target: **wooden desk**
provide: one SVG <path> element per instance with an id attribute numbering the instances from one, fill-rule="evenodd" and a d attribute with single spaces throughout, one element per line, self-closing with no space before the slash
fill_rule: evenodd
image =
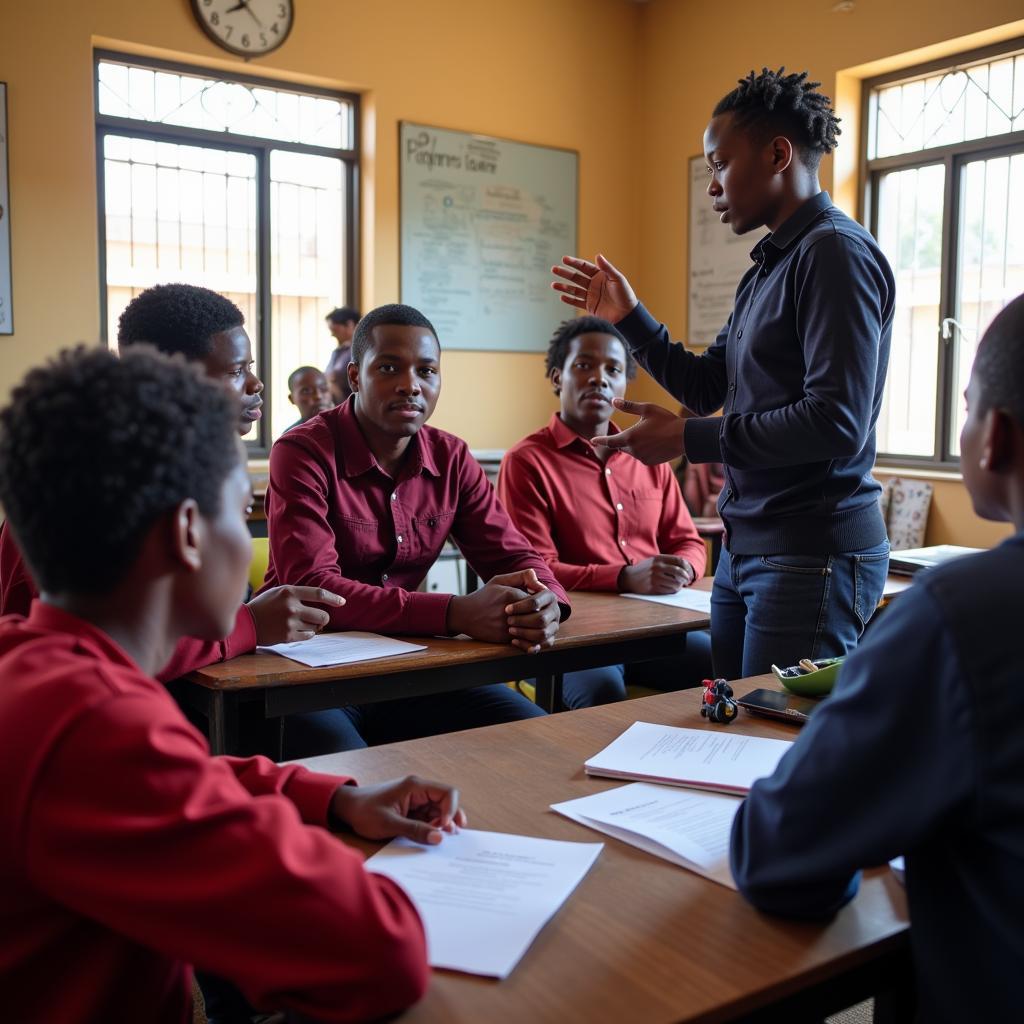
<path id="1" fill-rule="evenodd" d="M 412 773 L 457 783 L 471 827 L 566 840 L 606 843 L 593 869 L 535 941 L 511 976 L 501 982 L 438 970 L 425 1001 L 402 1017 L 403 1024 L 507 1024 L 562 1022 L 595 1024 L 748 1021 L 801 1021 L 812 1012 L 822 1017 L 910 977 L 907 914 L 903 890 L 887 868 L 867 873 L 857 898 L 826 926 L 789 922 L 759 914 L 734 892 L 548 811 L 549 804 L 605 790 L 619 783 L 585 777 L 581 764 L 637 720 L 794 739 L 795 727 L 743 713 L 731 727 L 714 726 L 699 718 L 699 691 L 683 691 L 538 719 L 316 758 L 303 762 L 318 770 L 348 774 L 367 783 Z M 738 695 L 760 686 L 777 687 L 771 676 L 736 683 Z M 379 844 L 351 840 L 368 854 Z"/>
<path id="2" fill-rule="evenodd" d="M 261 701 L 264 717 L 280 719 L 290 714 L 457 690 L 534 676 L 538 679 L 537 703 L 551 711 L 561 707 L 560 680 L 563 673 L 609 664 L 628 663 L 681 654 L 688 631 L 708 628 L 710 619 L 704 614 L 645 601 L 624 599 L 615 594 L 572 593 L 573 613 L 561 628 L 553 647 L 531 656 L 511 646 L 450 638 L 410 638 L 426 645 L 425 651 L 342 666 L 312 669 L 272 654 L 245 655 L 201 669 L 175 684 L 175 696 L 204 713 L 209 721 L 209 738 L 214 754 L 237 750 L 237 715 L 240 702 Z M 713 581 L 707 577 L 693 586 L 708 591 Z"/>

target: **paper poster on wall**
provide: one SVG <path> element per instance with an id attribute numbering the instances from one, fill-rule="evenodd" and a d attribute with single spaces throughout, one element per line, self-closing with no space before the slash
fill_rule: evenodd
<path id="1" fill-rule="evenodd" d="M 419 309 L 436 325 L 443 348 L 519 351 L 543 351 L 556 325 L 570 314 L 550 286 L 550 267 L 576 251 L 578 156 L 575 152 L 404 122 L 399 127 L 401 242 L 401 301 Z"/>
<path id="2" fill-rule="evenodd" d="M 687 340 L 691 345 L 704 347 L 711 344 L 726 321 L 733 307 L 736 288 L 742 276 L 752 265 L 749 254 L 761 235 L 757 233 L 736 236 L 728 225 L 721 223 L 719 214 L 712 209 L 712 202 L 707 193 L 708 178 L 706 158 L 701 154 L 689 160 L 689 241 L 688 324 Z"/>
<path id="3" fill-rule="evenodd" d="M 7 121 L 7 88 L 5 83 L 0 82 L 0 333 L 9 335 L 14 333 L 12 302 L 10 213 L 9 190 L 9 173 L 7 147 L 8 134 Z"/>

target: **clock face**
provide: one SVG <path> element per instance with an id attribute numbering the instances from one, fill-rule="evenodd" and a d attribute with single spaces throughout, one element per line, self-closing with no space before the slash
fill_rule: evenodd
<path id="1" fill-rule="evenodd" d="M 222 47 L 233 53 L 245 56 L 262 55 L 274 50 L 282 44 L 291 30 L 294 15 L 293 0 L 191 0 L 193 12 L 206 34 Z"/>

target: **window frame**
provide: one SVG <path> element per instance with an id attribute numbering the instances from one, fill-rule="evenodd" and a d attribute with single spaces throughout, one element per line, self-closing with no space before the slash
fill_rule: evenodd
<path id="1" fill-rule="evenodd" d="M 956 345 L 941 336 L 943 320 L 955 317 L 957 263 L 960 205 L 960 172 L 964 165 L 974 159 L 996 157 L 1024 152 L 1024 130 L 884 157 L 868 158 L 872 92 L 884 86 L 915 79 L 932 72 L 952 70 L 962 65 L 1000 57 L 1024 48 L 1023 37 L 949 56 L 867 79 L 862 82 L 859 155 L 860 221 L 878 238 L 878 205 L 876 201 L 881 176 L 886 172 L 912 169 L 938 164 L 944 165 L 943 221 L 941 242 L 939 315 L 936 330 L 939 336 L 933 454 L 929 456 L 884 452 L 877 452 L 876 464 L 882 467 L 905 467 L 960 472 L 960 458 L 952 452 L 950 432 L 956 417 L 956 403 L 960 398 L 950 392 L 956 377 Z"/>
<path id="2" fill-rule="evenodd" d="M 254 155 L 257 168 L 257 324 L 247 324 L 264 384 L 265 414 L 258 423 L 256 439 L 245 441 L 250 455 L 261 459 L 269 456 L 275 383 L 271 378 L 272 276 L 271 272 L 270 161 L 272 151 L 279 150 L 334 158 L 342 161 L 345 186 L 345 214 L 347 229 L 343 243 L 345 263 L 342 304 L 359 305 L 360 284 L 361 229 L 360 214 L 361 110 L 359 94 L 276 79 L 94 48 L 93 61 L 100 295 L 99 300 L 101 342 L 108 345 L 104 138 L 110 134 L 123 135 L 159 142 L 199 145 Z M 335 148 L 255 137 L 233 132 L 221 132 L 99 113 L 99 67 L 104 61 L 254 86 L 328 97 L 349 104 L 352 112 L 352 148 Z"/>

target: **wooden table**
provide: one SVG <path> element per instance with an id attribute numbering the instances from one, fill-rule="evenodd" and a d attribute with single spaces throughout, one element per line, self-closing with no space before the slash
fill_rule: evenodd
<path id="1" fill-rule="evenodd" d="M 561 674 L 605 665 L 633 662 L 682 654 L 686 632 L 709 627 L 708 615 L 642 600 L 626 600 L 615 594 L 572 593 L 573 613 L 561 628 L 553 647 L 530 656 L 511 646 L 454 638 L 409 638 L 426 646 L 425 650 L 394 657 L 325 668 L 312 669 L 272 654 L 249 654 L 205 667 L 174 685 L 176 697 L 208 716 L 211 751 L 228 754 L 237 750 L 237 720 L 239 703 L 261 701 L 264 716 L 282 721 L 286 715 L 348 705 L 440 693 L 528 677 L 537 677 L 537 703 L 549 710 L 561 709 Z M 710 590 L 713 581 L 708 577 L 694 584 L 695 589 Z"/>
<path id="2" fill-rule="evenodd" d="M 603 790 L 620 783 L 585 776 L 581 765 L 636 720 L 718 730 L 698 716 L 698 691 L 683 691 L 538 719 L 316 758 L 303 763 L 319 770 L 352 775 L 366 784 L 410 773 L 457 783 L 471 827 L 566 840 L 606 843 L 594 867 L 535 941 L 511 976 L 502 982 L 439 970 L 424 1001 L 401 1018 L 409 1024 L 507 1024 L 565 1022 L 650 1024 L 743 1020 L 796 1022 L 833 1012 L 910 978 L 905 893 L 887 868 L 868 872 L 856 899 L 825 926 L 790 922 L 756 913 L 737 893 L 550 812 L 549 804 Z M 795 738 L 796 728 L 742 712 L 731 730 L 769 737 Z M 737 695 L 760 686 L 777 688 L 771 676 L 736 683 Z M 347 839 L 369 854 L 380 844 Z"/>

